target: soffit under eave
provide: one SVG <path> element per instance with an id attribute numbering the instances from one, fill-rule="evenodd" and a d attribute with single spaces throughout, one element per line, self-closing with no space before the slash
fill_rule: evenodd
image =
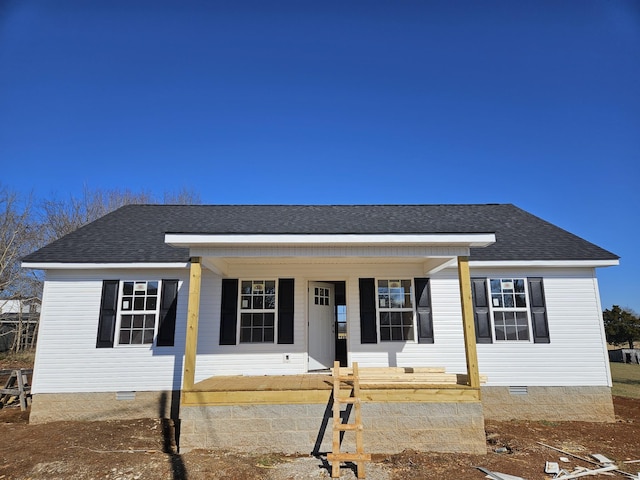
<path id="1" fill-rule="evenodd" d="M 305 265 L 335 269 L 342 272 L 347 271 L 352 267 L 378 265 L 382 266 L 393 265 L 412 265 L 419 269 L 424 275 L 433 274 L 439 271 L 457 264 L 457 256 L 450 256 L 446 257 L 433 257 L 429 258 L 415 257 L 371 257 L 351 258 L 340 257 L 308 258 L 296 257 L 292 258 L 274 257 L 229 258 L 213 257 L 201 257 L 202 266 L 220 276 L 227 276 L 238 267 L 245 271 L 247 267 L 279 266 L 288 267 Z"/>

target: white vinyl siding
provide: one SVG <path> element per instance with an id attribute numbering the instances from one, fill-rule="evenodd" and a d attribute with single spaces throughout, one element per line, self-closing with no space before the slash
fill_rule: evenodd
<path id="1" fill-rule="evenodd" d="M 137 391 L 181 388 L 188 298 L 188 269 L 150 270 L 104 270 L 50 271 L 45 282 L 40 331 L 34 377 L 33 393 Z M 230 346 L 219 344 L 221 277 L 203 267 L 195 379 L 199 381 L 214 375 L 280 375 L 305 373 L 307 368 L 308 281 L 344 281 L 346 286 L 347 346 L 349 362 L 357 361 L 362 366 L 444 366 L 448 373 L 466 373 L 466 367 L 457 268 L 447 268 L 430 277 L 434 337 L 435 343 L 398 342 L 360 343 L 359 278 L 425 278 L 423 263 L 339 263 L 241 264 L 230 265 L 225 275 L 230 278 L 264 279 L 293 278 L 295 282 L 294 303 L 294 344 L 262 343 L 241 343 Z M 547 344 L 524 342 L 508 342 L 477 345 L 480 373 L 488 377 L 488 385 L 573 386 L 601 386 L 610 384 L 596 280 L 592 269 L 584 268 L 475 269 L 470 273 L 473 277 L 496 278 L 543 277 L 551 342 Z M 96 337 L 103 279 L 134 280 L 180 278 L 174 347 L 96 348 Z"/>
<path id="2" fill-rule="evenodd" d="M 391 366 L 424 367 L 434 366 L 446 368 L 448 373 L 465 373 L 466 369 L 463 330 L 461 320 L 460 298 L 457 277 L 453 272 L 431 277 L 430 284 L 432 302 L 433 322 L 435 344 L 421 344 L 414 342 L 380 342 L 376 344 L 360 344 L 359 324 L 358 279 L 354 278 L 347 287 L 347 308 L 349 312 L 350 325 L 348 350 L 351 352 L 350 361 L 358 361 L 360 366 L 373 366 L 380 367 Z M 403 278 L 413 278 L 424 277 L 424 272 L 414 271 L 406 266 L 396 266 L 397 271 L 405 270 Z"/>
<path id="3" fill-rule="evenodd" d="M 534 386 L 611 386 L 608 371 L 608 359 L 602 326 L 597 283 L 593 269 L 577 269 L 493 270 L 489 271 L 471 270 L 472 277 L 543 277 L 551 342 L 548 344 L 525 342 L 507 342 L 477 345 L 480 373 L 488 377 L 487 386 L 529 385 Z M 360 366 L 443 366 L 451 373 L 466 373 L 458 278 L 455 269 L 446 269 L 430 278 L 435 345 L 404 343 L 401 349 L 394 349 L 388 343 L 359 345 L 359 332 L 349 335 L 350 360 L 359 362 Z M 348 306 L 358 309 L 357 284 L 349 291 Z M 351 322 L 350 328 L 359 326 Z"/>
<path id="4" fill-rule="evenodd" d="M 198 335 L 197 360 L 195 376 L 196 383 L 214 375 L 275 375 L 298 374 L 306 372 L 306 289 L 299 278 L 295 278 L 294 307 L 295 314 L 294 335 L 294 344 L 262 343 L 238 343 L 234 345 L 220 345 L 220 323 L 221 301 L 220 295 L 222 283 L 221 277 L 203 268 L 201 291 L 200 318 Z M 231 276 L 245 279 L 254 278 L 294 278 L 289 272 L 276 269 L 255 268 Z M 284 357 L 288 355 L 288 362 Z"/>
<path id="5" fill-rule="evenodd" d="M 480 373 L 488 376 L 488 385 L 504 386 L 515 385 L 544 386 L 610 386 L 608 357 L 602 327 L 597 282 L 592 269 L 572 269 L 568 270 L 538 269 L 534 271 L 521 271 L 502 274 L 544 278 L 544 289 L 550 338 L 550 343 L 509 342 L 477 345 Z M 497 272 L 474 272 L 473 276 L 496 276 Z"/>
<path id="6" fill-rule="evenodd" d="M 182 370 L 186 325 L 185 325 L 188 295 L 188 269 L 171 270 L 103 271 L 51 271 L 47 273 L 43 294 L 43 303 L 34 371 L 33 393 L 140 391 L 168 390 L 181 388 Z M 103 279 L 137 280 L 141 278 L 179 278 L 175 343 L 173 347 L 138 346 L 134 348 L 95 348 Z"/>

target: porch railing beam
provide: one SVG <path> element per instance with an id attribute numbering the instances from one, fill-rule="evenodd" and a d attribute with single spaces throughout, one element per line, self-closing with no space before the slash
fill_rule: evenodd
<path id="1" fill-rule="evenodd" d="M 183 383 L 183 391 L 192 391 L 195 381 L 195 373 L 197 344 L 199 313 L 201 282 L 201 257 L 192 257 L 190 264 L 190 274 L 187 321 L 184 368 Z"/>
<path id="2" fill-rule="evenodd" d="M 460 287 L 460 291 L 465 348 L 467 368 L 467 381 L 469 386 L 475 388 L 480 388 L 480 377 L 479 372 L 474 321 L 474 314 L 472 300 L 471 281 L 469 267 L 469 256 L 458 256 L 458 274 Z"/>

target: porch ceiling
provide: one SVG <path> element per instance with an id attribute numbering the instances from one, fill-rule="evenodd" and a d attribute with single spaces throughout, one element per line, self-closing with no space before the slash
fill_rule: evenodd
<path id="1" fill-rule="evenodd" d="M 165 234 L 165 242 L 172 246 L 189 248 L 190 256 L 201 258 L 204 266 L 217 273 L 225 275 L 234 267 L 242 268 L 247 265 L 306 265 L 409 264 L 420 266 L 423 272 L 432 273 L 454 263 L 458 256 L 469 256 L 471 248 L 484 247 L 496 242 L 494 233 L 450 233 L 428 234 L 402 233 L 381 234 L 228 234 L 178 233 Z"/>
<path id="2" fill-rule="evenodd" d="M 304 265 L 330 266 L 361 265 L 415 265 L 425 274 L 432 274 L 450 266 L 456 266 L 456 256 L 426 258 L 422 257 L 210 257 L 201 257 L 203 266 L 212 271 L 223 276 L 227 275 L 235 268 L 250 266 L 289 265 L 287 266 Z"/>

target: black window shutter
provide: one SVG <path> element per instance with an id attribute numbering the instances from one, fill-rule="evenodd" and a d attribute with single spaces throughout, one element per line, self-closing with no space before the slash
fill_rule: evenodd
<path id="1" fill-rule="evenodd" d="M 220 345 L 236 345 L 236 336 L 238 297 L 238 279 L 222 279 L 221 306 L 220 341 Z"/>
<path id="2" fill-rule="evenodd" d="M 160 303 L 160 313 L 156 346 L 174 346 L 175 331 L 177 302 L 178 284 L 178 280 L 162 280 L 162 287 Z"/>
<path id="3" fill-rule="evenodd" d="M 489 304 L 486 285 L 486 279 L 482 278 L 471 278 L 474 313 L 474 319 L 477 343 L 492 343 L 491 322 L 489 308 Z"/>
<path id="4" fill-rule="evenodd" d="M 119 280 L 103 280 L 102 293 L 96 344 L 96 348 L 113 348 L 114 340 L 118 296 Z"/>
<path id="5" fill-rule="evenodd" d="M 360 309 L 360 317 L 361 343 L 377 343 L 377 330 L 376 307 L 376 300 L 375 279 L 371 278 L 359 278 Z"/>
<path id="6" fill-rule="evenodd" d="M 414 281 L 416 291 L 415 295 L 418 327 L 418 343 L 434 343 L 433 323 L 432 316 L 431 299 L 429 278 L 415 278 Z"/>
<path id="7" fill-rule="evenodd" d="M 279 279 L 278 288 L 278 344 L 294 344 L 294 279 Z"/>
<path id="8" fill-rule="evenodd" d="M 544 294 L 543 282 L 542 278 L 533 277 L 528 279 L 529 294 L 531 317 L 532 322 L 534 343 L 550 343 L 550 338 L 546 310 L 546 306 Z"/>

